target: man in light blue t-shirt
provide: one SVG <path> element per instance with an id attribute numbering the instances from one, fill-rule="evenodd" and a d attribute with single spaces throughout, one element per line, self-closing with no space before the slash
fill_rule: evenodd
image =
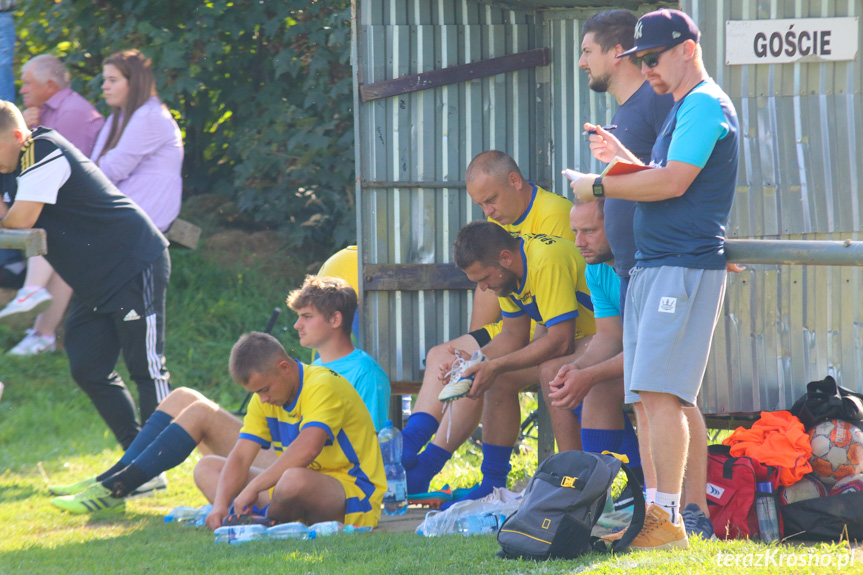
<path id="1" fill-rule="evenodd" d="M 671 93 L 675 102 L 653 148 L 649 170 L 604 178 L 595 174 L 579 174 L 571 187 L 578 198 L 588 201 L 601 196 L 638 201 L 633 225 L 638 250 L 628 289 L 624 329 L 624 372 L 627 402 L 635 403 L 640 433 L 651 452 L 642 452 L 644 467 L 656 473 L 656 496 L 648 509 L 645 527 L 632 543 L 631 548 L 688 548 L 689 544 L 680 512 L 681 487 L 691 433 L 683 409 L 694 406 L 705 372 L 712 337 L 720 312 L 725 289 L 726 267 L 724 245 L 727 223 L 736 187 L 739 139 L 737 114 L 730 99 L 707 74 L 702 59 L 699 30 L 690 17 L 679 10 L 660 9 L 640 17 L 635 29 L 635 46 L 619 56 L 633 58 L 657 93 Z M 619 155 L 637 164 L 641 162 L 612 135 L 600 127 L 590 138 L 593 155 L 605 163 Z"/>
<path id="2" fill-rule="evenodd" d="M 590 290 L 596 324 L 596 333 L 583 354 L 572 362 L 565 365 L 555 374 L 548 372 L 541 374 L 550 381 L 550 397 L 552 407 L 571 409 L 580 417 L 582 438 L 585 451 L 601 452 L 606 450 L 627 455 L 630 467 L 642 478 L 638 441 L 628 415 L 622 411 L 624 396 L 622 346 L 622 326 L 619 299 L 621 279 L 615 271 L 615 264 L 604 226 L 604 198 L 594 202 L 576 202 L 571 211 L 570 224 L 576 235 L 575 242 L 586 262 L 585 279 Z M 624 507 L 627 501 L 620 501 L 618 507 Z"/>
<path id="3" fill-rule="evenodd" d="M 312 364 L 329 368 L 345 378 L 357 391 L 371 414 L 376 430 L 382 429 L 388 417 L 391 389 L 388 377 L 380 365 L 365 351 L 355 348 L 351 341 L 351 322 L 357 307 L 357 294 L 346 281 L 338 278 L 326 278 L 308 275 L 300 289 L 292 291 L 287 298 L 287 303 L 299 316 L 294 326 L 304 347 L 317 350 L 319 357 Z"/>

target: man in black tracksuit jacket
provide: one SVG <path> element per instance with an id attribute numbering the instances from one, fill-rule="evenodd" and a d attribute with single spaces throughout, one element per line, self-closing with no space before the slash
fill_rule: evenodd
<path id="1" fill-rule="evenodd" d="M 169 243 L 140 208 L 120 192 L 93 163 L 56 131 L 40 127 L 30 132 L 14 104 L 0 100 L 0 226 L 12 229 L 42 228 L 47 232 L 47 260 L 74 291 L 65 329 L 65 343 L 73 379 L 86 392 L 125 450 L 139 431 L 135 403 L 115 368 L 121 352 L 139 391 L 140 421 L 145 421 L 170 390 L 164 356 L 165 295 L 170 273 Z"/>

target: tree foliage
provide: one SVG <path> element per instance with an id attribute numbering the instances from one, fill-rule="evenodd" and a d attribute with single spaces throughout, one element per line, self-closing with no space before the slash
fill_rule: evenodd
<path id="1" fill-rule="evenodd" d="M 115 51 L 135 46 L 153 59 L 160 97 L 175 115 L 183 131 L 185 147 L 184 179 L 186 195 L 215 192 L 232 198 L 249 221 L 283 230 L 295 243 L 331 250 L 355 239 L 352 192 L 354 170 L 349 0 L 59 0 L 24 3 L 17 25 L 20 46 L 16 56 L 19 64 L 40 53 L 53 53 L 65 61 L 75 76 L 75 89 L 104 108 L 101 92 L 101 60 Z"/>

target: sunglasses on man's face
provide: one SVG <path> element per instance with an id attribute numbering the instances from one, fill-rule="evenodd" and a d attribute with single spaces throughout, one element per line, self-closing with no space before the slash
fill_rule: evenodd
<path id="1" fill-rule="evenodd" d="M 672 46 L 668 46 L 657 52 L 649 53 L 639 57 L 633 56 L 633 62 L 639 69 L 644 63 L 649 68 L 655 68 L 658 64 L 660 55 L 676 46 L 673 44 Z"/>

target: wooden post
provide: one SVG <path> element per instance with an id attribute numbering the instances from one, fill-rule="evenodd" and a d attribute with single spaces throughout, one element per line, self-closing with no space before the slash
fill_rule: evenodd
<path id="1" fill-rule="evenodd" d="M 11 249 L 22 250 L 27 258 L 37 255 L 43 255 L 47 253 L 47 239 L 45 231 L 41 229 L 32 229 L 22 230 L 6 229 L 0 228 L 0 249 Z"/>

